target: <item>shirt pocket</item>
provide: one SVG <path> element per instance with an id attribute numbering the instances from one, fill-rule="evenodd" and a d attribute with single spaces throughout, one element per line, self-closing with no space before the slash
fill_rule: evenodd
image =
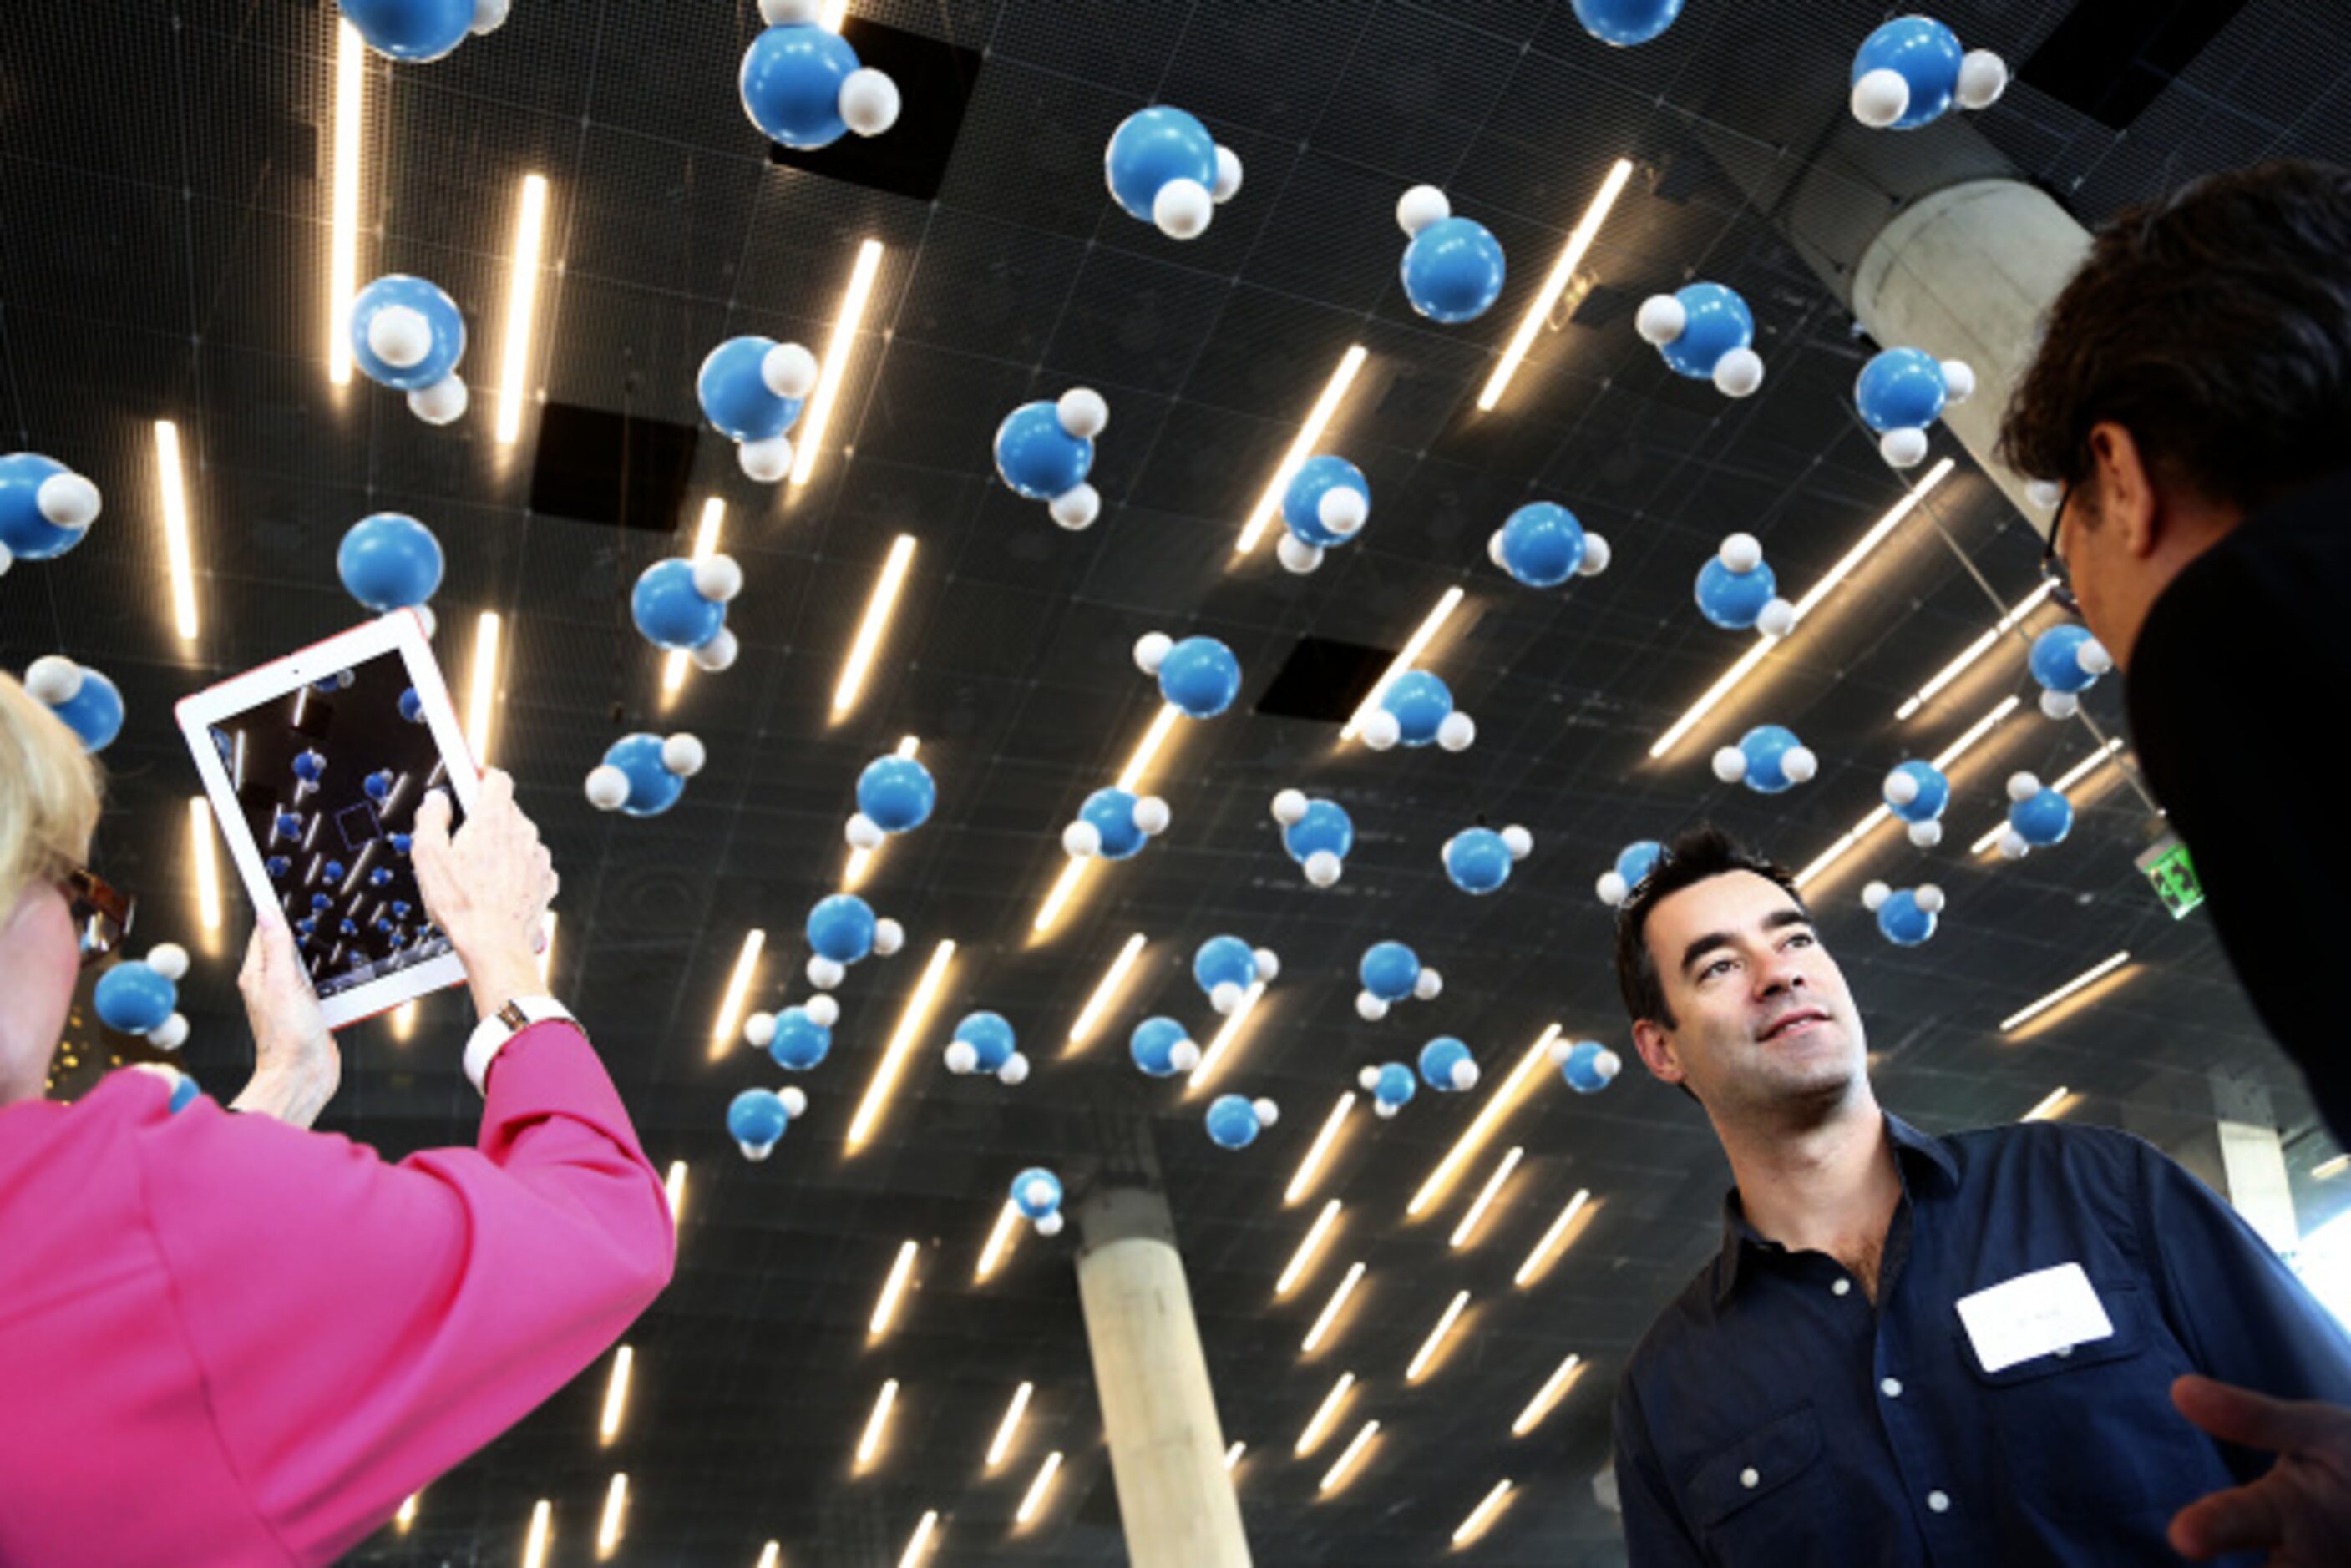
<path id="1" fill-rule="evenodd" d="M 1689 1519 L 1717 1561 L 1726 1563 L 1777 1563 L 1804 1560 L 1818 1544 L 1819 1514 L 1803 1500 L 1812 1488 L 1799 1483 L 1818 1471 L 1823 1440 L 1813 1407 L 1808 1403 L 1771 1419 L 1701 1461 L 1685 1489 Z"/>

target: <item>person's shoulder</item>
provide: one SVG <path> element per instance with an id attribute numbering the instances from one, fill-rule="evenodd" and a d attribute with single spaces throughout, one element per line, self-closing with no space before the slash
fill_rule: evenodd
<path id="1" fill-rule="evenodd" d="M 2032 1121 L 1975 1128 L 1942 1135 L 1942 1141 L 1960 1165 L 1963 1181 L 1970 1173 L 2003 1167 L 2022 1166 L 2033 1170 L 2075 1174 L 2091 1171 L 2118 1172 L 2133 1165 L 2153 1148 L 2142 1137 L 2122 1130 L 2087 1125 L 2043 1121 Z"/>

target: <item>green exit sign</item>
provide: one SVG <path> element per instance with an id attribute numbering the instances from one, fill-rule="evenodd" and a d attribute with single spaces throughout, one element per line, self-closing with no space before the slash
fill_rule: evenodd
<path id="1" fill-rule="evenodd" d="M 2176 835 L 2168 835 L 2137 857 L 2136 864 L 2147 877 L 2159 898 L 2175 919 L 2183 918 L 2204 901 L 2204 894 L 2187 846 Z"/>

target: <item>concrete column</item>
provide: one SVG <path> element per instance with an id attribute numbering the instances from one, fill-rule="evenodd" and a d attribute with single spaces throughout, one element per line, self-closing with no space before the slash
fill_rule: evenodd
<path id="1" fill-rule="evenodd" d="M 1074 1208 L 1081 1245 L 1076 1266 L 1081 1305 L 1125 1538 L 1133 1568 L 1249 1568 L 1251 1562 L 1234 1486 L 1223 1461 L 1225 1446 L 1197 1326 L 1166 1203 L 1160 1194 L 1135 1188 L 1107 1188 L 1091 1194 Z"/>

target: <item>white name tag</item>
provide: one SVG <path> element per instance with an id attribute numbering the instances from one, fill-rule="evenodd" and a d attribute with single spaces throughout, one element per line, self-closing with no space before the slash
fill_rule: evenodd
<path id="1" fill-rule="evenodd" d="M 1983 1370 L 1991 1373 L 2075 1345 L 2114 1335 L 2114 1326 L 2079 1263 L 2069 1262 L 2022 1275 L 1959 1300 L 1955 1305 Z"/>

